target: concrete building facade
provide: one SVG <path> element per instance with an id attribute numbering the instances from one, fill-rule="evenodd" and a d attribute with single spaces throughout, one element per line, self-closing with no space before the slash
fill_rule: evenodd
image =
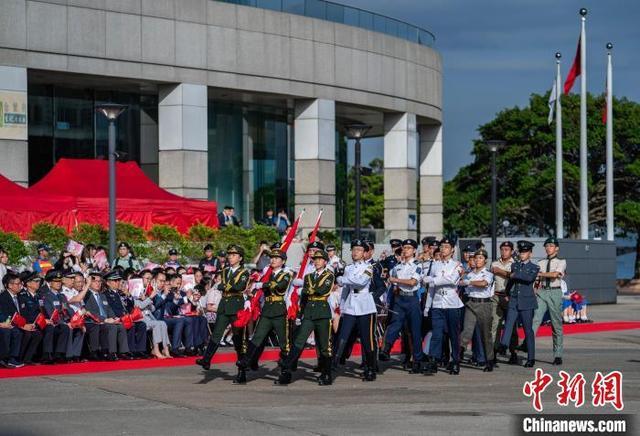
<path id="1" fill-rule="evenodd" d="M 172 192 L 194 198 L 207 198 L 235 205 L 245 222 L 261 215 L 266 208 L 283 208 L 294 214 L 304 207 L 310 215 L 324 208 L 323 228 L 335 228 L 342 194 L 339 165 L 346 165 L 344 126 L 357 121 L 372 125 L 370 135 L 384 137 L 385 219 L 386 237 L 402 237 L 442 233 L 442 62 L 427 31 L 376 14 L 321 1 L 244 2 L 251 6 L 211 0 L 4 0 L 0 20 L 0 100 L 4 101 L 5 124 L 0 127 L 0 173 L 26 186 L 42 177 L 60 157 L 105 157 L 107 124 L 95 114 L 95 105 L 107 100 L 127 104 L 129 108 L 118 121 L 118 149 L 122 158 L 136 160 L 150 177 Z"/>

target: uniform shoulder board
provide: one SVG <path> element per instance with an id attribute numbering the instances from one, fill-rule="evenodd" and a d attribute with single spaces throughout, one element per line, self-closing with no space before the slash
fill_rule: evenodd
<path id="1" fill-rule="evenodd" d="M 369 266 L 362 272 L 366 275 L 370 277 L 374 276 L 373 275 L 373 270 L 372 266 Z"/>

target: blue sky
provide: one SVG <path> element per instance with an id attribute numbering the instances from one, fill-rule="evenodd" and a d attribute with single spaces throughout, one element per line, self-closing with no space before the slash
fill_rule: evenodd
<path id="1" fill-rule="evenodd" d="M 436 36 L 435 48 L 442 54 L 444 63 L 444 176 L 447 181 L 456 174 L 459 168 L 472 160 L 470 152 L 473 139 L 477 138 L 477 127 L 493 118 L 496 112 L 506 107 L 525 106 L 531 93 L 543 93 L 550 89 L 555 73 L 555 51 L 563 53 L 562 74 L 564 78 L 574 58 L 579 34 L 579 8 L 588 8 L 587 25 L 587 78 L 589 92 L 602 93 L 604 88 L 606 57 L 605 44 L 610 40 L 614 45 L 614 94 L 640 102 L 640 25 L 640 0 L 582 0 L 477 0 L 340 0 L 340 3 L 358 7 L 409 22 L 432 31 Z M 363 163 L 368 163 L 373 157 L 382 155 L 381 140 L 373 140 L 368 147 L 363 147 Z"/>

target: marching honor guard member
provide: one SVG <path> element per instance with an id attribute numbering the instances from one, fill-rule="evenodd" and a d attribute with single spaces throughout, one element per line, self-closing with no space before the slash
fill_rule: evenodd
<path id="1" fill-rule="evenodd" d="M 270 265 L 272 269 L 269 279 L 266 283 L 259 282 L 254 285 L 254 289 L 262 289 L 264 294 L 264 304 L 261 311 L 261 315 L 252 338 L 249 342 L 247 352 L 243 358 L 236 363 L 238 367 L 245 370 L 258 358 L 263 344 L 271 332 L 275 332 L 281 352 L 280 353 L 281 361 L 285 359 L 289 351 L 289 336 L 287 314 L 287 308 L 285 302 L 285 296 L 292 278 L 291 272 L 283 268 L 288 256 L 283 251 L 276 249 L 270 252 Z"/>
<path id="2" fill-rule="evenodd" d="M 332 385 L 331 344 L 331 324 L 332 314 L 328 299 L 334 286 L 335 278 L 334 274 L 327 268 L 328 256 L 324 250 L 316 250 L 312 256 L 315 271 L 305 276 L 303 283 L 300 308 L 295 323 L 299 326 L 295 334 L 295 338 L 289 354 L 282 364 L 281 373 L 275 384 L 286 385 L 290 383 L 292 377 L 291 372 L 304 348 L 307 339 L 313 331 L 317 347 L 318 357 L 321 374 L 318 379 L 318 385 Z"/>
<path id="3" fill-rule="evenodd" d="M 200 365 L 204 370 L 209 370 L 211 361 L 218 348 L 223 335 L 227 327 L 235 321 L 239 310 L 250 308 L 250 301 L 245 299 L 244 293 L 250 278 L 250 272 L 243 266 L 244 248 L 233 244 L 227 247 L 227 266 L 222 270 L 221 281 L 217 288 L 223 292 L 218 308 L 215 325 L 205 352 L 201 358 L 196 360 L 196 364 Z M 244 353 L 244 328 L 237 328 L 232 326 L 232 338 L 238 361 L 242 360 Z M 234 380 L 234 384 L 246 384 L 246 370 L 238 367 L 238 373 Z"/>
<path id="4" fill-rule="evenodd" d="M 506 291 L 508 296 L 509 305 L 505 327 L 501 342 L 501 351 L 505 351 L 511 336 L 512 332 L 516 327 L 517 319 L 521 319 L 524 329 L 528 356 L 524 367 L 533 367 L 535 363 L 535 340 L 533 328 L 533 318 L 534 310 L 538 307 L 533 286 L 540 268 L 530 261 L 534 244 L 528 241 L 521 240 L 517 242 L 517 246 L 519 254 L 519 260 L 512 265 L 511 270 L 507 275 L 508 279 Z"/>
<path id="5" fill-rule="evenodd" d="M 374 352 L 376 348 L 375 344 L 376 320 L 377 310 L 373 295 L 369 289 L 373 275 L 373 266 L 365 260 L 365 252 L 370 250 L 366 242 L 356 238 L 351 243 L 351 252 L 353 263 L 346 267 L 343 276 L 337 278 L 338 285 L 343 287 L 340 304 L 341 320 L 336 356 L 341 356 L 347 346 L 353 331 L 357 326 L 365 359 L 365 364 L 363 376 L 363 381 L 372 381 L 376 379 L 375 360 Z"/>

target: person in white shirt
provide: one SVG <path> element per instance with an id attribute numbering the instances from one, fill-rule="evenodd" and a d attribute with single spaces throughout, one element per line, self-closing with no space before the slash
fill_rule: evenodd
<path id="1" fill-rule="evenodd" d="M 376 318 L 377 311 L 374 300 L 369 288 L 373 274 L 373 269 L 370 263 L 364 261 L 364 255 L 368 247 L 361 239 L 356 239 L 351 242 L 351 251 L 353 263 L 345 268 L 344 275 L 337 278 L 338 285 L 342 287 L 342 294 L 340 306 L 341 318 L 341 324 L 335 356 L 339 358 L 344 351 L 354 328 L 358 328 L 362 347 L 365 354 L 365 366 L 363 376 L 363 381 L 372 381 L 376 380 L 375 340 Z"/>
<path id="2" fill-rule="evenodd" d="M 428 364 L 427 371 L 431 373 L 437 373 L 437 364 L 442 358 L 442 352 L 445 330 L 449 338 L 451 349 L 451 362 L 448 367 L 451 375 L 458 375 L 460 370 L 459 361 L 459 339 L 462 302 L 458 294 L 458 283 L 464 271 L 460 263 L 453 258 L 455 243 L 452 239 L 445 237 L 440 241 L 440 252 L 443 259 L 434 264 L 429 275 L 424 276 L 424 283 L 430 287 L 424 311 L 424 317 L 428 316 L 431 310 L 432 328 L 432 336 L 430 346 L 430 355 L 432 359 Z"/>
<path id="3" fill-rule="evenodd" d="M 416 240 L 407 239 L 402 242 L 402 261 L 393 267 L 390 273 L 389 283 L 394 287 L 394 315 L 386 331 L 384 345 L 380 355 L 380 361 L 390 360 L 389 354 L 394 342 L 398 339 L 400 331 L 408 321 L 412 344 L 413 363 L 410 372 L 414 374 L 421 373 L 421 363 L 424 357 L 422 350 L 422 344 L 420 303 L 418 292 L 422 278 L 422 264 L 414 258 L 418 244 Z"/>
<path id="4" fill-rule="evenodd" d="M 486 269 L 486 262 L 488 255 L 486 251 L 481 249 L 474 253 L 475 266 L 471 271 L 467 273 L 460 283 L 464 288 L 468 298 L 467 302 L 465 303 L 466 311 L 464 319 L 464 327 L 461 336 L 461 348 L 460 353 L 462 355 L 473 335 L 476 324 L 478 325 L 486 357 L 486 365 L 483 372 L 489 372 L 493 371 L 494 363 L 494 349 L 491 335 L 492 315 L 492 298 L 494 291 L 493 283 L 494 279 L 493 274 Z"/>

